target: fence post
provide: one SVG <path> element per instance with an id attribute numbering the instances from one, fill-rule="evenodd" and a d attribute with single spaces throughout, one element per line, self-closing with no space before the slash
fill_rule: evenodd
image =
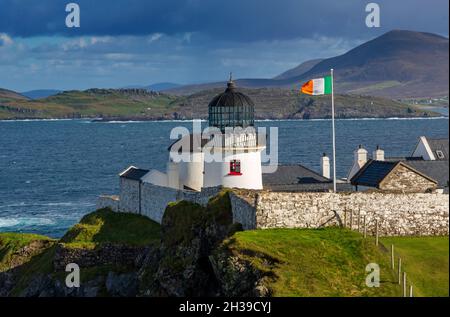
<path id="1" fill-rule="evenodd" d="M 378 226 L 378 219 L 376 219 L 375 223 L 376 229 L 375 227 L 376 241 L 375 243 L 377 247 L 379 243 L 379 239 Z"/>
<path id="2" fill-rule="evenodd" d="M 367 236 L 366 220 L 366 215 L 364 215 L 363 224 L 364 230 L 363 228 L 364 232 L 364 238 L 368 237 Z"/>
<path id="3" fill-rule="evenodd" d="M 395 245 L 391 244 L 391 262 L 392 270 L 395 270 L 395 265 L 394 250 L 394 246 Z"/>
<path id="4" fill-rule="evenodd" d="M 414 286 L 410 285 L 409 293 L 409 297 L 413 297 L 413 287 Z"/>
<path id="5" fill-rule="evenodd" d="M 360 234 L 360 207 L 358 211 L 357 227 L 357 229 Z"/>
<path id="6" fill-rule="evenodd" d="M 350 230 L 353 230 L 353 210 L 350 210 Z"/>
<path id="7" fill-rule="evenodd" d="M 398 284 L 401 285 L 401 270 L 402 262 L 400 257 L 398 260 Z"/>
<path id="8" fill-rule="evenodd" d="M 407 279 L 406 272 L 403 272 L 403 297 L 407 297 L 407 289 L 406 291 L 407 283 Z"/>

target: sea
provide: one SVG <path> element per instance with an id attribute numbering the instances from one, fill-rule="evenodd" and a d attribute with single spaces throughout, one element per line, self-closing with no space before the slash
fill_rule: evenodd
<path id="1" fill-rule="evenodd" d="M 42 234 L 57 238 L 62 236 L 67 229 L 79 221 L 82 216 L 94 210 L 98 194 L 117 194 L 119 189 L 119 173 L 130 165 L 148 169 L 154 168 L 164 171 L 168 156 L 167 148 L 171 144 L 170 133 L 174 127 L 182 126 L 192 130 L 192 121 L 94 122 L 89 120 L 24 120 L 20 121 L 0 121 L 0 232 L 25 232 Z M 439 138 L 448 138 L 449 121 L 447 117 L 437 118 L 344 119 L 336 121 L 336 160 L 338 177 L 345 177 L 353 161 L 353 151 L 361 144 L 371 153 L 378 145 L 384 149 L 387 156 L 406 156 L 411 154 L 420 136 Z M 278 128 L 278 160 L 280 164 L 301 164 L 319 172 L 321 153 L 326 153 L 331 156 L 332 150 L 331 120 L 319 120 L 301 120 L 257 121 L 257 127 Z"/>

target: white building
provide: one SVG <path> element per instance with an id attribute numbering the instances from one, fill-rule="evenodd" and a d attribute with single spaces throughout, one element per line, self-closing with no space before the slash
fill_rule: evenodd
<path id="1" fill-rule="evenodd" d="M 248 96 L 236 90 L 235 84 L 230 78 L 225 91 L 213 98 L 208 107 L 209 118 L 209 127 L 215 129 L 215 133 L 210 133 L 210 137 L 199 134 L 191 134 L 179 139 L 168 148 L 168 159 L 166 173 L 155 170 L 148 171 L 139 178 L 141 182 L 174 189 L 200 191 L 204 188 L 221 186 L 229 188 L 262 189 L 261 151 L 266 147 L 262 144 L 258 144 L 258 139 L 254 124 L 254 103 Z M 125 170 L 123 176 L 127 174 Z"/>

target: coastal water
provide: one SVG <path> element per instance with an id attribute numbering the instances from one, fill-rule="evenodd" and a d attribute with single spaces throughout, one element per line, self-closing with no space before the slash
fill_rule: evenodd
<path id="1" fill-rule="evenodd" d="M 94 210 L 98 194 L 113 194 L 118 192 L 119 182 L 118 173 L 130 165 L 164 170 L 168 155 L 167 148 L 172 142 L 169 137 L 171 129 L 176 126 L 192 127 L 191 122 L 137 122 L 95 123 L 85 120 L 62 120 L 58 121 L 0 121 L 0 231 L 30 232 L 59 237 L 85 214 Z M 449 118 L 432 119 L 376 119 L 340 120 L 336 121 L 337 141 L 337 174 L 343 178 L 352 164 L 354 149 L 362 143 L 371 153 L 378 144 L 385 150 L 387 156 L 403 156 L 411 154 L 419 136 L 424 135 L 431 137 L 448 137 Z M 331 122 L 327 120 L 303 120 L 299 121 L 260 121 L 257 126 L 278 127 L 279 139 L 279 163 L 299 163 L 318 171 L 322 152 L 331 153 Z"/>

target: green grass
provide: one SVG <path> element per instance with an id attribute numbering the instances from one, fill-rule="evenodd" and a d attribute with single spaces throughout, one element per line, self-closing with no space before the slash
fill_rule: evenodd
<path id="1" fill-rule="evenodd" d="M 160 240 L 160 225 L 143 216 L 132 214 L 120 213 L 116 213 L 108 209 L 101 209 L 87 215 L 82 218 L 80 222 L 68 230 L 68 231 L 59 242 L 63 243 L 66 247 L 77 248 L 87 248 L 92 249 L 104 243 L 123 244 L 134 246 L 144 246 L 152 244 L 159 244 Z M 39 275 L 45 275 L 50 274 L 57 279 L 61 279 L 65 276 L 65 272 L 54 272 L 53 261 L 55 255 L 56 245 L 52 244 L 41 252 L 33 256 L 18 267 L 18 279 L 11 294 L 14 296 L 19 296 L 33 278 Z M 5 270 L 9 269 L 10 259 L 14 252 L 36 240 L 50 240 L 53 242 L 58 242 L 45 237 L 36 235 L 9 233 L 0 233 L 0 271 L 3 264 Z M 88 280 L 113 270 L 118 271 L 125 270 L 125 268 L 106 266 L 83 269 L 82 280 Z"/>
<path id="2" fill-rule="evenodd" d="M 47 237 L 40 235 L 33 234 L 11 233 L 0 233 L 0 272 L 6 270 L 10 267 L 12 259 L 15 253 L 21 249 L 28 245 L 34 241 L 42 240 L 51 241 L 55 241 Z M 29 260 L 24 258 L 21 262 Z"/>
<path id="3" fill-rule="evenodd" d="M 401 291 L 395 280 L 395 275 L 389 267 L 389 257 L 377 248 L 372 241 L 365 239 L 358 233 L 339 228 L 328 228 L 324 229 L 273 229 L 238 232 L 229 240 L 224 243 L 233 253 L 250 262 L 269 277 L 266 281 L 266 286 L 273 292 L 273 296 L 330 296 L 335 297 L 346 296 L 399 296 Z M 381 283 L 379 288 L 370 288 L 365 285 L 366 274 L 365 269 L 368 263 L 376 263 L 380 265 L 381 273 Z"/>
<path id="4" fill-rule="evenodd" d="M 83 248 L 94 248 L 100 244 L 104 243 L 123 244 L 134 246 L 142 246 L 159 243 L 160 239 L 160 225 L 146 217 L 140 215 L 124 213 L 118 213 L 114 212 L 109 209 L 101 209 L 87 215 L 82 218 L 79 223 L 70 228 L 66 234 L 61 238 L 60 242 L 64 243 L 66 247 Z"/>
<path id="5" fill-rule="evenodd" d="M 449 296 L 449 236 L 443 237 L 396 237 L 382 238 L 381 241 L 388 249 L 393 243 L 395 253 L 402 258 L 402 266 L 407 275 L 408 280 L 413 286 L 413 290 L 414 296 Z"/>

